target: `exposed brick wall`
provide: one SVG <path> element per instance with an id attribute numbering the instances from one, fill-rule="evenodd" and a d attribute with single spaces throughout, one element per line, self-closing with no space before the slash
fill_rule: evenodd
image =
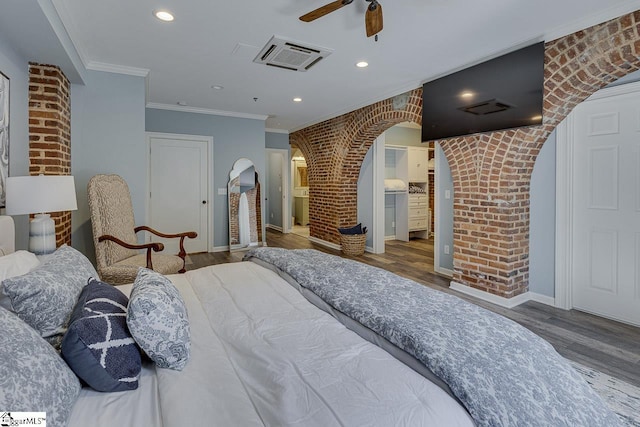
<path id="1" fill-rule="evenodd" d="M 544 121 L 540 126 L 456 138 L 440 141 L 451 169 L 454 185 L 454 281 L 505 297 L 513 297 L 528 290 L 529 269 L 529 185 L 534 163 L 541 147 L 555 127 L 581 102 L 598 89 L 640 67 L 640 12 L 635 12 L 547 43 L 545 49 Z M 312 236 L 334 243 L 339 243 L 336 227 L 356 223 L 357 180 L 363 158 L 375 138 L 391 126 L 404 121 L 421 122 L 421 89 L 411 90 L 409 104 L 400 111 L 393 111 L 391 98 L 293 133 L 289 139 L 302 150 L 307 160 L 310 186 L 310 231 Z"/>
<path id="2" fill-rule="evenodd" d="M 70 85 L 68 79 L 57 66 L 29 63 L 29 155 L 30 165 L 29 170 L 31 175 L 71 175 L 70 114 Z M 58 247 L 64 243 L 71 245 L 71 211 L 50 213 L 56 224 L 56 241 Z"/>

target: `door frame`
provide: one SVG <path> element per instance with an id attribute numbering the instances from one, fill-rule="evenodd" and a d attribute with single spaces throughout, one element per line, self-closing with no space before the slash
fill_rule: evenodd
<path id="1" fill-rule="evenodd" d="M 574 194 L 574 184 L 573 180 L 575 139 L 574 131 L 575 119 L 572 111 L 557 127 L 556 142 L 556 200 L 555 249 L 556 253 L 555 266 L 555 307 L 568 310 L 573 308 L 572 294 L 573 288 L 573 227 L 572 229 L 574 210 L 573 200 Z M 582 102 L 593 101 L 636 92 L 640 92 L 640 82 L 634 82 L 601 89 Z"/>
<path id="2" fill-rule="evenodd" d="M 268 179 L 269 171 L 269 154 L 280 154 L 282 158 L 281 170 L 282 180 L 281 184 L 282 188 L 281 213 L 282 211 L 282 228 L 281 232 L 284 234 L 291 232 L 291 208 L 289 203 L 290 197 L 290 166 L 291 162 L 290 158 L 290 153 L 288 149 L 282 149 L 266 148 L 265 151 L 267 159 L 266 166 L 268 170 L 266 178 Z M 269 190 L 270 182 L 267 182 L 267 197 Z M 267 213 L 267 220 L 268 218 L 268 211 Z"/>
<path id="3" fill-rule="evenodd" d="M 372 242 L 372 253 L 377 254 L 385 253 L 385 195 L 384 191 L 385 155 L 385 134 L 384 132 L 376 138 L 370 149 L 373 150 L 372 162 L 373 186 L 372 202 L 373 206 L 372 218 L 373 222 L 372 231 L 373 231 Z"/>
<path id="4" fill-rule="evenodd" d="M 214 202 L 214 186 L 212 180 L 214 175 L 213 172 L 214 163 L 212 158 L 214 151 L 214 142 L 212 136 L 195 135 L 154 132 L 145 132 L 146 148 L 147 157 L 146 186 L 145 223 L 149 223 L 150 204 L 151 166 L 151 138 L 160 138 L 184 140 L 205 142 L 207 146 L 206 166 L 207 172 L 207 195 L 208 199 L 207 220 L 207 252 L 212 252 L 214 247 L 214 229 L 213 224 Z"/>

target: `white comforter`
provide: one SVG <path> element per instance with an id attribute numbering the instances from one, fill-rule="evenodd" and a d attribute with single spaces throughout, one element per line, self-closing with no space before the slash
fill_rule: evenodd
<path id="1" fill-rule="evenodd" d="M 184 426 L 403 426 L 472 426 L 473 422 L 467 412 L 448 394 L 376 346 L 365 341 L 310 303 L 296 290 L 273 272 L 250 262 L 212 266 L 170 277 L 183 295 L 188 308 L 192 337 L 192 357 L 182 372 L 146 366 L 140 388 L 131 392 L 104 394 L 84 389 L 72 415 L 70 426 Z"/>

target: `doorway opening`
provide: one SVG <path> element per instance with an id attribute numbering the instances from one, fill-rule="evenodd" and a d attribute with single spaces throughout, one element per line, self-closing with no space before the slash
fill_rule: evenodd
<path id="1" fill-rule="evenodd" d="M 309 187 L 307 165 L 306 159 L 300 149 L 297 148 L 292 151 L 291 160 L 291 175 L 293 178 L 291 213 L 291 219 L 292 223 L 291 232 L 298 235 L 308 238 L 310 234 L 309 227 Z"/>

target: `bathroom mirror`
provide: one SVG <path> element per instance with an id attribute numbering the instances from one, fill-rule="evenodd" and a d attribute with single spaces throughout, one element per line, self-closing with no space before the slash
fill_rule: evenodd
<path id="1" fill-rule="evenodd" d="M 254 164 L 249 159 L 241 158 L 235 162 L 233 168 L 229 174 L 228 193 L 229 219 L 229 246 L 231 251 L 243 249 L 258 245 L 261 239 L 260 186 Z"/>

